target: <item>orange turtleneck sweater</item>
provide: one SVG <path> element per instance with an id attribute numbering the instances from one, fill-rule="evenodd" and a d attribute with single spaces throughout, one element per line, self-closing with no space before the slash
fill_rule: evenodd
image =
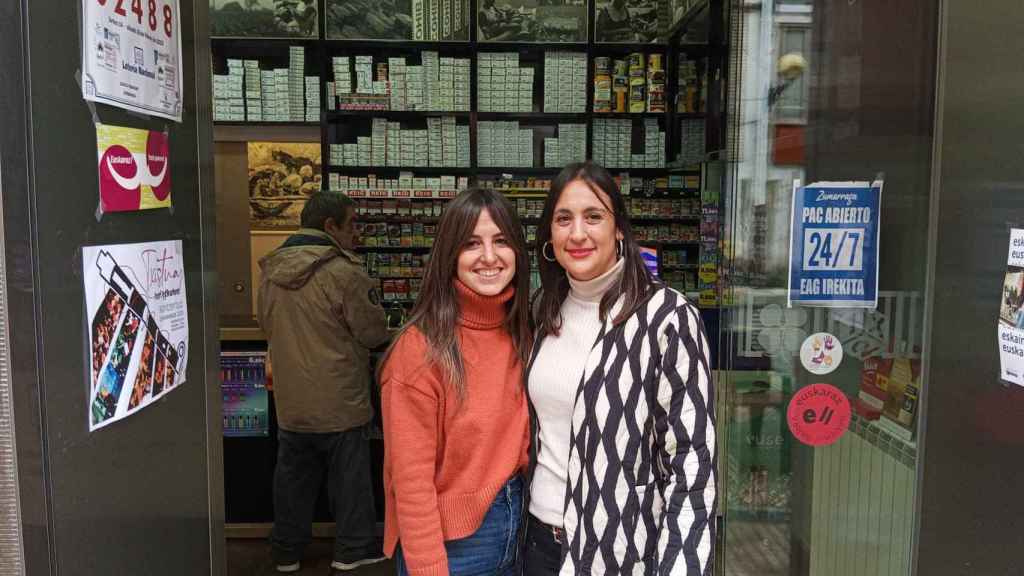
<path id="1" fill-rule="evenodd" d="M 459 342 L 465 368 L 466 396 L 460 405 L 455 388 L 437 367 L 427 364 L 428 350 L 424 335 L 413 326 L 401 336 L 383 368 L 381 376 L 385 450 L 383 475 L 386 502 L 384 552 L 391 557 L 399 540 L 410 576 L 449 575 L 444 541 L 464 538 L 478 530 L 490 505 L 503 485 L 526 465 L 529 440 L 528 408 L 521 377 L 522 367 L 508 332 L 502 327 L 508 303 L 515 291 L 512 286 L 492 298 L 478 295 L 456 280 L 460 307 Z"/>

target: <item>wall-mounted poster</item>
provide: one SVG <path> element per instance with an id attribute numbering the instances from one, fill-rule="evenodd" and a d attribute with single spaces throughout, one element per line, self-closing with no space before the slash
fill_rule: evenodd
<path id="1" fill-rule="evenodd" d="M 123 0 L 111 1 L 81 0 L 82 48 L 81 60 L 82 78 L 81 86 L 84 99 L 143 114 L 161 117 L 180 122 L 182 113 L 181 45 L 178 0 L 150 0 L 144 5 L 138 0 L 133 1 L 130 9 Z"/>
<path id="2" fill-rule="evenodd" d="M 790 305 L 820 306 L 834 308 L 876 308 L 878 300 L 878 263 L 882 182 L 819 182 L 803 187 L 796 181 L 793 188 L 789 284 L 788 297 Z"/>
<path id="3" fill-rule="evenodd" d="M 708 4 L 708 0 L 670 0 L 671 8 L 671 26 L 674 26 L 689 15 L 702 9 Z"/>
<path id="4" fill-rule="evenodd" d="M 588 25 L 587 4 L 586 0 L 479 0 L 477 18 L 478 38 L 479 42 L 535 42 L 540 43 L 563 42 L 586 42 Z"/>
<path id="5" fill-rule="evenodd" d="M 89 385 L 88 420 L 91 432 L 137 412 L 184 383 L 188 357 L 188 321 L 182 245 L 180 241 L 83 247 L 83 275 L 91 365 L 88 374 Z"/>
<path id="6" fill-rule="evenodd" d="M 470 7 L 469 0 L 326 0 L 326 29 L 328 38 L 335 39 L 409 40 L 423 41 L 469 41 Z"/>
<path id="7" fill-rule="evenodd" d="M 171 181 L 169 167 L 169 133 L 121 127 L 96 123 L 100 202 L 102 212 L 133 211 L 171 207 Z"/>
<path id="8" fill-rule="evenodd" d="M 318 36 L 318 23 L 317 0 L 210 0 L 211 37 L 264 37 L 269 38 L 314 37 Z"/>
<path id="9" fill-rule="evenodd" d="M 596 41 L 604 43 L 649 43 L 666 42 L 671 22 L 672 3 L 668 0 L 596 0 L 595 12 L 596 24 Z"/>
<path id="10" fill-rule="evenodd" d="M 1000 302 L 1000 310 L 997 330 L 1000 353 L 1000 365 L 1001 379 L 1012 384 L 1024 386 L 1024 229 L 1013 228 L 1010 233 L 1009 252 Z"/>
<path id="11" fill-rule="evenodd" d="M 322 172 L 320 143 L 249 142 L 247 150 L 248 158 L 250 217 L 251 228 L 261 230 L 287 228 L 292 229 L 299 227 L 301 211 L 305 205 L 306 199 L 321 188 Z"/>

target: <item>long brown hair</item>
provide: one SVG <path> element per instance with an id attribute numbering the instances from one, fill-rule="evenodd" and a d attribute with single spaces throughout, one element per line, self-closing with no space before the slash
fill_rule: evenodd
<path id="1" fill-rule="evenodd" d="M 532 335 L 529 324 L 529 283 L 530 269 L 528 251 L 520 222 L 510 201 L 498 191 L 472 188 L 464 191 L 448 204 L 438 225 L 436 238 L 425 272 L 420 292 L 409 319 L 382 358 L 379 373 L 388 361 L 395 346 L 408 330 L 414 327 L 422 333 L 428 344 L 428 361 L 439 368 L 455 387 L 460 401 L 466 394 L 465 370 L 457 335 L 457 326 L 460 310 L 458 296 L 455 286 L 458 259 L 466 243 L 472 236 L 481 213 L 486 209 L 516 254 L 516 272 L 511 282 L 516 289 L 503 325 L 510 335 L 517 354 L 523 362 L 527 361 L 532 341 Z"/>
<path id="2" fill-rule="evenodd" d="M 571 183 L 578 180 L 586 184 L 595 194 L 601 203 L 606 204 L 600 193 L 605 193 L 612 204 L 604 206 L 613 216 L 615 226 L 622 236 L 622 251 L 620 256 L 625 260 L 623 274 L 619 282 L 610 288 L 602 298 L 598 309 L 602 323 L 618 299 L 624 297 L 623 306 L 612 322 L 615 326 L 626 320 L 654 292 L 654 282 L 642 258 L 632 230 L 624 199 L 615 180 L 605 168 L 595 163 L 589 162 L 568 164 L 553 181 L 542 212 L 541 223 L 538 227 L 536 251 L 541 280 L 540 299 L 537 310 L 537 323 L 538 335 L 559 334 L 563 320 L 560 309 L 570 289 L 566 271 L 557 261 L 549 261 L 544 255 L 544 248 L 551 239 L 551 228 L 555 206 L 566 187 Z"/>

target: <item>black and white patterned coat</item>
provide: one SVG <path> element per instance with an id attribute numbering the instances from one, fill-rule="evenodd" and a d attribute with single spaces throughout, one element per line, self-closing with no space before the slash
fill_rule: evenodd
<path id="1" fill-rule="evenodd" d="M 577 391 L 572 417 L 572 433 L 564 514 L 565 538 L 560 576 L 591 575 L 659 575 L 704 576 L 712 574 L 715 526 L 717 461 L 713 397 L 708 346 L 698 310 L 676 291 L 662 286 L 626 321 L 613 327 L 611 322 L 622 305 L 613 307 L 590 353 Z M 532 442 L 529 475 L 531 480 L 539 450 L 539 424 L 531 405 Z M 543 344 L 543 337 L 536 342 L 526 377 Z"/>

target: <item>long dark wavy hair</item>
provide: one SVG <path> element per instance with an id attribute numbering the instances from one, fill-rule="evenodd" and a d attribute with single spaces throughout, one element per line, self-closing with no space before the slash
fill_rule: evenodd
<path id="1" fill-rule="evenodd" d="M 624 199 L 614 178 L 603 166 L 589 162 L 568 164 L 553 181 L 545 203 L 537 233 L 536 253 L 542 285 L 538 294 L 539 300 L 536 310 L 537 336 L 550 334 L 558 336 L 563 320 L 560 309 L 570 289 L 566 271 L 557 261 L 549 261 L 544 255 L 544 247 L 551 239 L 551 230 L 555 207 L 566 187 L 574 181 L 582 181 L 593 191 L 598 199 L 613 216 L 615 226 L 622 237 L 622 251 L 619 256 L 625 260 L 623 273 L 620 281 L 609 289 L 600 301 L 599 312 L 602 323 L 619 298 L 623 296 L 623 306 L 612 322 L 614 326 L 622 323 L 648 299 L 655 289 L 655 283 L 643 261 L 632 230 Z M 611 204 L 607 205 L 599 192 L 606 195 Z"/>
<path id="2" fill-rule="evenodd" d="M 529 319 L 529 283 L 530 269 L 528 251 L 521 225 L 512 203 L 498 191 L 474 188 L 464 191 L 448 204 L 438 226 L 436 238 L 425 272 L 420 292 L 409 319 L 383 356 L 378 374 L 387 363 L 397 342 L 413 327 L 422 333 L 428 344 L 428 362 L 438 367 L 454 386 L 460 401 L 466 397 L 465 369 L 457 335 L 457 327 L 460 309 L 458 296 L 455 285 L 458 259 L 466 243 L 472 236 L 480 214 L 486 209 L 515 253 L 516 271 L 511 283 L 515 288 L 515 294 L 508 306 L 504 327 L 509 333 L 518 356 L 525 363 L 530 352 L 532 341 Z"/>

